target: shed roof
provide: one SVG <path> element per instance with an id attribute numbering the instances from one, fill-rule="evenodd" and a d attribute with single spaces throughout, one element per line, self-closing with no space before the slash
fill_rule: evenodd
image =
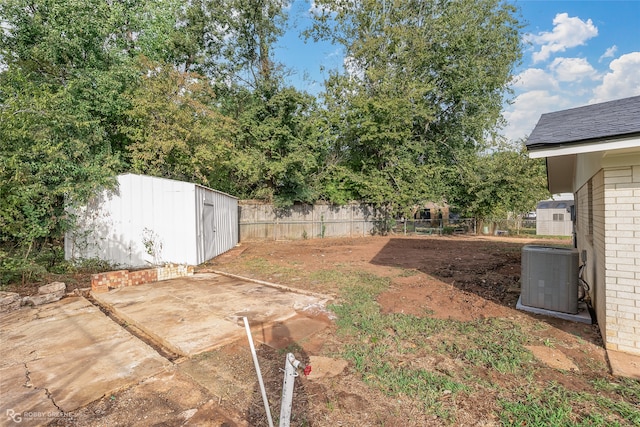
<path id="1" fill-rule="evenodd" d="M 536 207 L 538 209 L 564 209 L 575 204 L 574 200 L 546 200 L 544 201 L 539 201 Z"/>
<path id="2" fill-rule="evenodd" d="M 529 150 L 563 144 L 578 144 L 584 142 L 595 142 L 601 139 L 607 139 L 630 136 L 634 134 L 640 134 L 640 96 L 626 98 L 544 114 L 540 118 L 536 126 L 527 140 L 526 145 Z"/>

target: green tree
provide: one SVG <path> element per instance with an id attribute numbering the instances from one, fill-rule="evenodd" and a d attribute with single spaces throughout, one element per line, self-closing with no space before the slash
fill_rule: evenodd
<path id="1" fill-rule="evenodd" d="M 297 201 L 311 203 L 318 199 L 318 193 L 316 176 L 321 163 L 321 152 L 318 147 L 319 142 L 315 99 L 309 95 L 290 87 L 286 87 L 269 93 L 264 90 L 246 94 L 238 98 L 247 100 L 237 117 L 240 128 L 236 141 L 232 176 L 240 194 L 246 197 L 272 201 L 279 206 L 288 206 Z"/>
<path id="2" fill-rule="evenodd" d="M 100 187 L 114 183 L 113 177 L 120 166 L 118 151 L 125 144 L 114 125 L 128 107 L 121 95 L 136 78 L 127 60 L 133 27 L 127 25 L 128 6 L 121 2 L 36 0 L 4 0 L 0 5 L 3 29 L 0 35 L 0 54 L 6 66 L 0 73 L 0 200 L 0 239 L 5 256 L 0 263 L 3 277 L 16 273 L 26 275 L 40 269 L 33 259 L 52 242 L 58 244 L 71 222 L 65 211 L 65 203 L 82 203 Z"/>
<path id="3" fill-rule="evenodd" d="M 316 121 L 317 106 L 314 98 L 284 84 L 282 66 L 275 61 L 272 54 L 272 46 L 283 33 L 288 1 L 276 0 L 225 0 L 194 2 L 192 15 L 207 16 L 202 27 L 205 42 L 205 59 L 202 66 L 203 72 L 212 79 L 218 95 L 217 102 L 223 112 L 237 122 L 239 130 L 234 140 L 234 155 L 229 161 L 232 192 L 241 196 L 273 201 L 279 206 L 287 206 L 297 201 L 312 202 L 317 199 L 317 185 L 314 177 L 320 162 Z M 229 188 L 222 179 L 211 179 L 217 187 Z"/>
<path id="4" fill-rule="evenodd" d="M 538 201 L 549 198 L 550 194 L 547 188 L 546 165 L 542 159 L 530 159 L 523 143 L 519 143 L 519 150 L 508 147 L 504 147 L 499 150 L 476 156 L 469 156 L 458 169 L 459 173 L 459 178 L 466 185 L 457 187 L 457 192 L 453 194 L 450 200 L 452 204 L 461 208 L 463 214 L 481 220 L 485 219 L 506 218 L 509 213 L 522 214 L 534 209 Z"/>
<path id="5" fill-rule="evenodd" d="M 449 170 L 455 170 L 466 153 L 480 153 L 500 125 L 500 113 L 513 67 L 520 57 L 519 25 L 513 6 L 498 0 L 423 1 L 365 1 L 317 0 L 317 6 L 325 12 L 318 15 L 315 27 L 306 34 L 311 37 L 328 39 L 343 46 L 348 60 L 346 73 L 332 75 L 326 88 L 326 105 L 336 111 L 330 114 L 333 129 L 330 133 L 346 173 L 336 174 L 341 187 L 354 189 L 365 200 L 390 206 L 392 210 L 405 207 L 427 200 L 447 200 L 449 191 L 465 183 L 449 179 Z"/>
<path id="6" fill-rule="evenodd" d="M 129 141 L 126 155 L 129 168 L 133 172 L 194 182 L 204 185 L 210 185 L 211 176 L 222 176 L 229 173 L 219 169 L 225 165 L 230 154 L 232 139 L 235 127 L 231 120 L 221 114 L 213 107 L 215 96 L 207 80 L 197 74 L 177 71 L 173 66 L 143 60 L 140 65 L 140 69 L 143 74 L 141 81 L 130 94 L 130 108 L 124 113 L 125 118 L 119 125 L 118 129 Z"/>
<path id="7" fill-rule="evenodd" d="M 23 280 L 41 269 L 33 259 L 42 250 L 50 247 L 51 243 L 58 243 L 70 222 L 65 210 L 65 203 L 82 202 L 92 195 L 99 187 L 113 185 L 113 171 L 118 163 L 104 137 L 104 129 L 85 108 L 79 108 L 74 93 L 73 85 L 53 93 L 45 86 L 32 83 L 18 72 L 5 72 L 0 77 L 1 98 L 0 119 L 0 251 L 7 250 L 0 265 L 0 279 L 9 279 L 22 275 Z"/>
<path id="8" fill-rule="evenodd" d="M 193 71 L 206 76 L 220 89 L 229 89 L 233 92 L 237 86 L 256 88 L 265 80 L 269 80 L 271 74 L 279 68 L 271 54 L 271 47 L 282 34 L 287 16 L 289 0 L 194 0 L 186 3 L 175 0 L 165 0 L 161 2 L 148 2 L 147 7 L 137 20 L 143 30 L 136 40 L 141 52 L 153 60 L 171 63 L 182 71 Z"/>

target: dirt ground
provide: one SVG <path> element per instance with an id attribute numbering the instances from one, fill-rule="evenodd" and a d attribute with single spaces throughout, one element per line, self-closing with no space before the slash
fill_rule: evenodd
<path id="1" fill-rule="evenodd" d="M 292 426 L 344 426 L 499 425 L 497 398 L 513 389 L 546 383 L 560 384 L 569 390 L 593 390 L 593 380 L 611 381 L 606 356 L 597 326 L 533 315 L 514 309 L 519 293 L 521 248 L 534 240 L 498 237 L 429 236 L 419 237 L 390 236 L 347 239 L 326 239 L 246 243 L 200 267 L 201 271 L 218 270 L 335 296 L 339 303 L 340 288 L 326 280 L 316 280 L 322 272 L 345 271 L 363 271 L 390 279 L 391 286 L 379 296 L 378 303 L 383 313 L 402 313 L 419 316 L 470 322 L 479 319 L 502 318 L 517 323 L 530 333 L 529 343 L 537 358 L 534 378 L 519 378 L 479 366 L 472 374 L 489 385 L 457 395 L 446 390 L 440 398 L 444 405 L 455 409 L 455 421 L 424 412 L 410 396 L 393 396 L 367 384 L 350 362 L 345 366 L 341 354 L 346 338 L 337 334 L 335 324 L 328 319 L 326 329 L 302 342 L 291 343 L 285 348 L 258 347 L 258 354 L 273 413 L 278 414 L 285 353 L 289 351 L 306 364 L 318 357 L 327 365 L 327 375 L 302 376 L 297 380 L 292 419 Z M 175 371 L 103 398 L 71 414 L 76 425 L 141 425 L 170 426 L 177 425 L 260 426 L 267 425 L 255 373 L 246 341 L 239 342 L 175 363 Z M 416 364 L 453 377 L 463 375 L 466 369 L 457 358 L 439 354 L 423 355 L 413 360 L 402 360 L 397 363 Z M 568 241 L 545 241 L 545 245 L 567 245 Z M 331 370 L 332 360 L 341 368 L 336 373 Z"/>
<path id="2" fill-rule="evenodd" d="M 526 324 L 542 318 L 542 324 L 531 338 L 548 366 L 538 370 L 540 381 L 558 381 L 572 390 L 580 390 L 591 377 L 607 374 L 606 355 L 597 325 L 589 325 L 533 315 L 515 310 L 520 288 L 521 249 L 524 244 L 567 245 L 567 240 L 541 241 L 512 238 L 482 237 L 433 237 L 379 237 L 348 239 L 330 239 L 290 242 L 260 242 L 245 244 L 228 255 L 214 260 L 212 267 L 231 272 L 317 292 L 338 294 L 340 289 L 302 278 L 337 267 L 343 270 L 359 270 L 391 278 L 391 287 L 379 296 L 378 301 L 383 313 L 402 313 L 463 321 L 492 318 L 505 318 Z M 303 380 L 303 401 L 306 407 L 297 411 L 309 414 L 308 423 L 294 425 L 376 425 L 395 426 L 418 425 L 443 425 L 442 419 L 424 418 L 411 402 L 396 401 L 365 385 L 347 368 L 339 380 L 328 384 Z M 456 421 L 457 425 L 493 425 L 498 422 L 490 412 L 496 409 L 479 395 L 457 404 L 462 409 Z M 324 337 L 316 337 L 321 343 L 321 347 L 310 352 L 333 355 L 339 351 L 341 339 L 329 330 Z M 436 358 L 427 362 L 437 371 L 461 369 L 454 359 Z M 551 348 L 543 344 L 552 342 L 569 359 L 569 365 L 564 365 Z M 475 373 L 495 381 L 509 381 L 509 377 L 499 378 L 487 368 L 485 373 Z M 561 375 L 557 369 L 581 370 L 581 375 Z M 261 265 L 279 266 L 266 276 Z M 276 393 L 281 386 L 276 379 L 272 393 Z M 259 425 L 255 418 L 249 425 Z"/>

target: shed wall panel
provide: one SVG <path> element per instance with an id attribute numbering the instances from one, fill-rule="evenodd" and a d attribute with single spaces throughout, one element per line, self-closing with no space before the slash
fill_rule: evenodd
<path id="1" fill-rule="evenodd" d="M 198 264 L 204 262 L 233 248 L 238 242 L 238 207 L 237 199 L 226 194 L 201 186 L 195 186 L 195 216 L 198 221 L 196 227 L 197 240 L 196 244 Z"/>
<path id="2" fill-rule="evenodd" d="M 237 217 L 237 198 L 192 183 L 132 174 L 118 176 L 118 187 L 113 191 L 103 191 L 86 205 L 75 210 L 78 220 L 78 228 L 65 237 L 65 255 L 66 259 L 97 258 L 124 266 L 136 267 L 167 263 L 198 264 L 235 246 L 238 234 Z M 200 250 L 203 240 L 202 207 L 206 197 L 213 205 L 226 210 L 215 213 L 207 231 L 209 236 L 215 235 L 217 239 L 211 240 L 208 251 Z"/>

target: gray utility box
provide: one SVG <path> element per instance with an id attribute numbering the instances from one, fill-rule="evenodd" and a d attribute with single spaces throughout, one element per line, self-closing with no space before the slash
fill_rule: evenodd
<path id="1" fill-rule="evenodd" d="M 540 246 L 534 245 L 528 245 L 523 247 L 522 252 L 521 283 L 521 304 L 526 306 L 539 308 L 554 311 L 574 314 L 578 313 L 578 281 L 579 255 L 577 250 L 573 249 Z"/>

